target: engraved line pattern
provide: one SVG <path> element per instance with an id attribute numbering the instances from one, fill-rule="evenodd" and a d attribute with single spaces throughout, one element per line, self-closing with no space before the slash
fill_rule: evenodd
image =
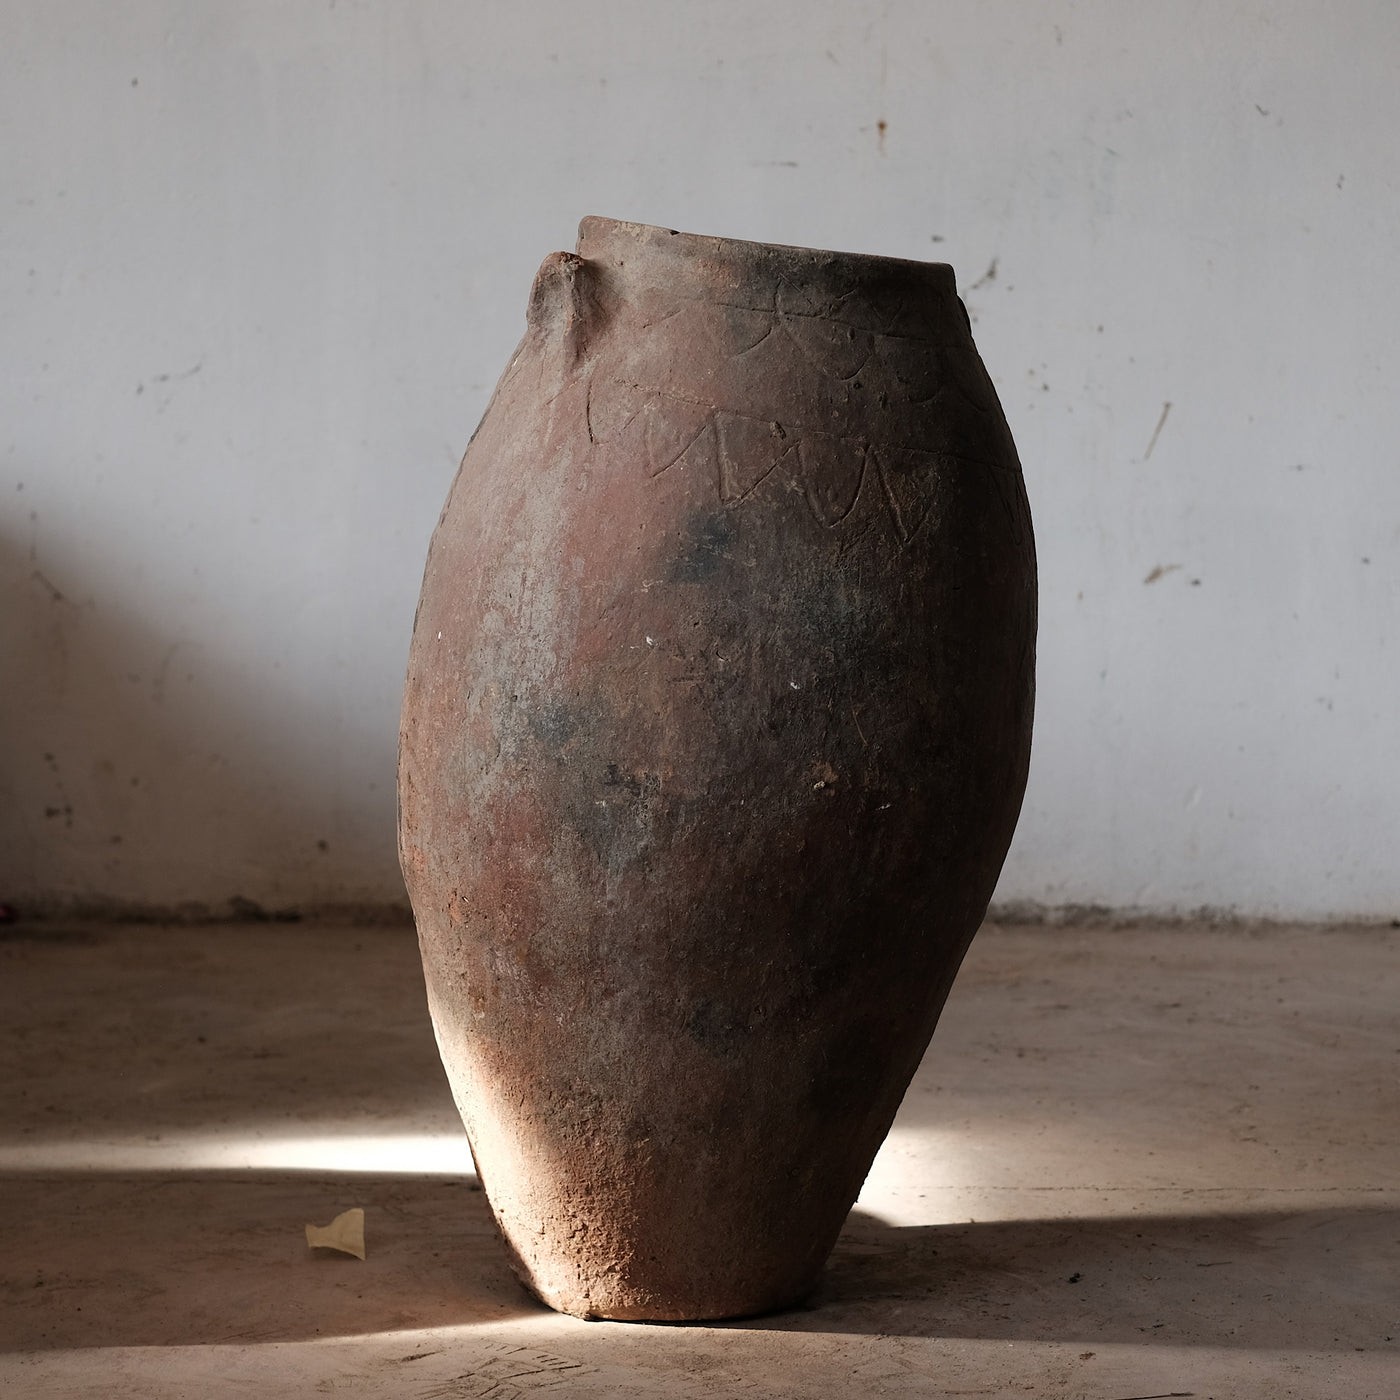
<path id="1" fill-rule="evenodd" d="M 712 473 L 719 500 L 729 505 L 747 499 L 779 469 L 802 494 L 814 519 L 827 530 L 844 530 L 852 544 L 883 514 L 900 548 L 907 547 L 937 514 L 933 509 L 937 481 L 951 466 L 992 469 L 1018 544 L 1024 531 L 1023 489 L 1013 448 L 1007 458 L 898 446 L 873 447 L 864 437 L 793 428 L 771 416 L 714 406 L 711 401 L 608 373 L 605 358 L 588 364 L 582 407 L 589 444 L 607 443 L 628 434 L 640 435 L 640 453 L 650 476 L 660 476 L 680 462 Z M 728 358 L 737 360 L 760 349 L 778 328 L 803 358 L 832 383 L 848 384 L 876 359 L 884 369 L 885 389 L 909 405 L 926 406 L 952 394 L 983 422 L 1000 417 L 995 391 L 973 345 L 921 337 L 898 325 L 905 306 L 868 307 L 874 314 L 856 318 L 835 314 L 857 291 L 817 300 L 779 280 L 771 307 L 680 296 L 680 304 L 642 323 L 643 332 L 694 308 L 727 311 L 754 319 L 727 325 Z M 612 388 L 612 407 L 599 422 L 597 387 Z M 907 349 L 887 365 L 880 347 L 885 341 Z"/>
<path id="2" fill-rule="evenodd" d="M 892 489 L 884 464 L 877 455 L 876 466 L 878 478 L 896 535 L 903 547 L 908 545 L 928 514 L 926 509 L 912 527 L 905 521 L 903 512 Z"/>
<path id="3" fill-rule="evenodd" d="M 834 303 L 812 299 L 802 288 L 794 289 L 784 278 L 779 283 L 772 303 L 758 306 L 746 301 L 717 298 L 707 295 L 691 295 L 677 289 L 671 292 L 678 304 L 642 322 L 639 330 L 647 330 L 696 307 L 706 310 L 715 308 L 749 313 L 775 321 L 785 315 L 823 321 L 852 330 L 860 335 L 870 335 L 918 343 L 934 348 L 971 349 L 968 339 L 941 341 L 915 331 L 894 329 L 905 307 L 903 302 L 887 311 L 883 317 L 852 317 L 835 314 L 837 307 L 858 294 L 857 287 L 836 298 Z"/>
<path id="4" fill-rule="evenodd" d="M 808 431 L 798 436 L 776 419 L 711 407 L 692 397 L 624 381 L 614 381 L 645 396 L 610 432 L 603 433 L 592 420 L 592 382 L 584 396 L 590 443 L 615 441 L 640 424 L 642 454 L 649 475 L 656 477 L 685 462 L 712 473 L 719 499 L 728 505 L 747 499 L 781 467 L 801 490 L 815 520 L 827 529 L 840 529 L 860 513 L 856 509 L 876 491 L 900 547 L 907 547 L 930 521 L 930 502 L 917 500 L 918 490 L 903 493 L 916 499 L 901 501 L 890 456 L 901 457 L 915 464 L 910 476 L 926 477 L 949 467 L 990 470 L 996 478 L 1018 543 L 1022 532 L 1021 514 L 1013 505 L 1020 490 L 1017 463 L 964 453 L 898 447 L 876 448 L 862 437 Z M 668 402 L 675 405 L 676 415 L 668 414 Z"/>
<path id="5" fill-rule="evenodd" d="M 593 427 L 594 441 L 605 442 L 619 438 L 642 415 L 656 416 L 665 413 L 667 402 L 703 410 L 712 419 L 751 423 L 781 429 L 785 436 L 792 432 L 791 427 L 770 416 L 711 406 L 705 400 L 671 390 L 641 384 L 634 381 L 617 379 L 610 382 L 645 396 L 644 400 L 630 411 L 615 427 L 605 432 Z M 942 449 L 933 450 L 895 445 L 895 450 L 974 463 L 993 470 L 1014 472 L 1018 467 L 998 458 Z M 835 435 L 808 428 L 804 436 L 849 443 L 859 448 L 866 440 L 856 435 Z M 675 456 L 668 458 L 665 465 L 670 466 L 703 431 L 706 424 L 702 424 Z M 590 382 L 586 401 L 591 414 L 592 386 Z M 657 476 L 663 467 L 649 473 Z M 979 407 L 979 414 L 990 412 Z"/>

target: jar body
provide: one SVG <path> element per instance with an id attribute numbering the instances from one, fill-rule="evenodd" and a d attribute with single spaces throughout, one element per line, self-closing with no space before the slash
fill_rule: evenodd
<path id="1" fill-rule="evenodd" d="M 523 1281 L 551 1306 L 584 1316 L 672 1320 L 753 1314 L 797 1301 L 815 1280 L 919 1061 L 1003 862 L 1026 781 L 1033 697 L 1036 563 L 1016 451 L 946 267 L 704 238 L 590 218 L 575 253 L 547 258 L 532 291 L 527 331 L 467 452 L 431 544 L 405 688 L 400 757 L 400 845 L 440 1048 L 488 1198 Z"/>

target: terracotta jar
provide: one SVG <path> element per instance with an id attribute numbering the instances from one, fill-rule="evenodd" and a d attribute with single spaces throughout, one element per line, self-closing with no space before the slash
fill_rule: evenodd
<path id="1" fill-rule="evenodd" d="M 418 925 L 433 1023 L 484 1187 L 522 1281 L 550 1306 L 586 1317 L 681 1320 L 759 1313 L 796 1302 L 813 1285 L 924 1051 L 959 963 L 985 911 L 1019 812 L 1030 747 L 1036 598 L 1031 526 L 1017 454 L 946 265 L 757 244 L 586 218 L 576 252 L 546 258 L 529 297 L 528 327 L 467 450 L 431 544 L 412 644 L 400 739 L 401 857 Z"/>

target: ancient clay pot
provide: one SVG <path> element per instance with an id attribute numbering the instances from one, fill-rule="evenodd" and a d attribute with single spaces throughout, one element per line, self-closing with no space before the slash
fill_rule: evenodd
<path id="1" fill-rule="evenodd" d="M 813 1285 L 924 1051 L 961 958 L 984 913 L 1011 837 L 1026 779 L 1032 712 L 1036 597 L 1031 525 L 1017 455 L 947 266 L 757 244 L 587 218 L 574 253 L 547 257 L 531 291 L 527 330 L 466 453 L 431 544 L 411 652 L 400 739 L 401 857 L 418 924 L 433 1022 L 485 1190 L 523 1282 L 552 1307 L 587 1317 L 679 1320 L 752 1314 L 794 1303 Z"/>

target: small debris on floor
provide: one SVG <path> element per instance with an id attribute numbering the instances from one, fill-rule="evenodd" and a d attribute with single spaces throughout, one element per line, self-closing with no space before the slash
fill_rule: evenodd
<path id="1" fill-rule="evenodd" d="M 308 1248 L 328 1248 L 352 1255 L 362 1260 L 366 1258 L 364 1238 L 364 1209 L 356 1207 L 339 1214 L 325 1228 L 306 1223 L 305 1231 Z"/>

